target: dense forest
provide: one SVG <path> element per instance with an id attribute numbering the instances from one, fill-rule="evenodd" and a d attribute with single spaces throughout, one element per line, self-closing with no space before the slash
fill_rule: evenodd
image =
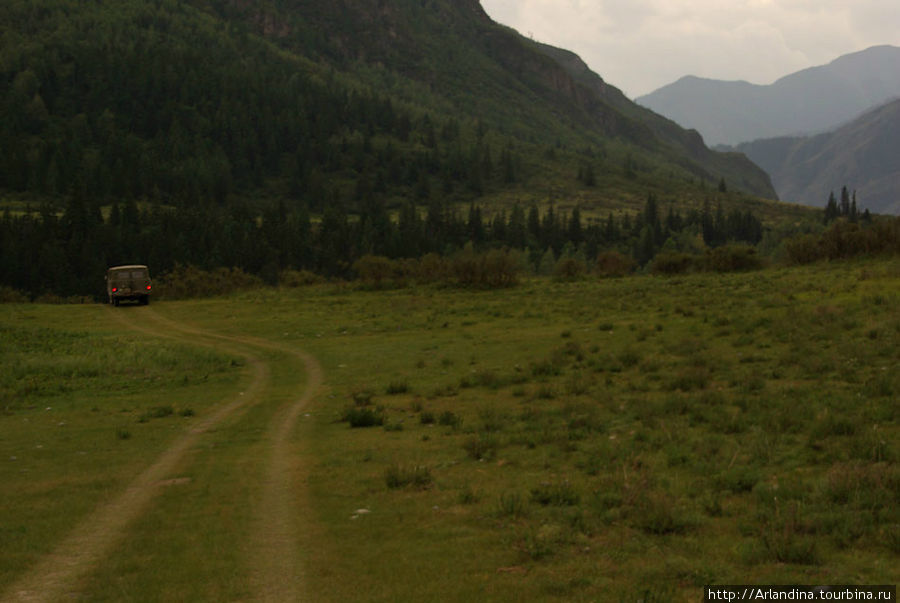
<path id="1" fill-rule="evenodd" d="M 0 10 L 0 193 L 38 195 L 58 204 L 69 194 L 107 202 L 135 200 L 180 206 L 274 197 L 315 212 L 339 197 L 350 212 L 369 190 L 397 208 L 405 199 L 467 202 L 488 193 L 537 178 L 544 184 L 588 161 L 595 171 L 600 200 L 621 194 L 635 201 L 646 191 L 714 183 L 725 175 L 737 191 L 774 195 L 766 175 L 740 155 L 711 153 L 697 138 L 616 96 L 615 103 L 576 81 L 537 45 L 492 22 L 476 2 L 393 2 L 389 6 L 358 0 L 340 8 L 297 1 L 255 7 L 233 1 L 170 0 L 69 3 L 63 0 L 9 0 Z"/>
<path id="2" fill-rule="evenodd" d="M 64 0 L 8 0 L 0 12 L 0 286 L 32 296 L 101 296 L 105 268 L 120 263 L 145 263 L 158 275 L 186 265 L 205 270 L 234 267 L 274 284 L 285 270 L 307 271 L 326 277 L 353 277 L 360 257 L 417 258 L 434 253 L 447 257 L 464 250 L 519 249 L 525 268 L 538 272 L 562 257 L 587 265 L 611 250 L 644 267 L 662 253 L 697 253 L 733 242 L 756 244 L 784 208 L 755 199 L 747 193 L 772 191 L 766 175 L 741 156 L 709 152 L 698 137 L 634 105 L 593 73 L 574 78 L 554 59 L 561 51 L 544 48 L 491 21 L 476 2 L 397 2 L 386 8 L 368 0 L 355 0 L 347 11 L 288 1 L 256 7 L 228 0 L 168 0 L 70 3 Z"/>
<path id="3" fill-rule="evenodd" d="M 364 206 L 358 216 L 350 216 L 337 203 L 326 207 L 320 221 L 313 223 L 307 210 L 289 209 L 283 202 L 264 211 L 261 218 L 245 206 L 168 209 L 160 206 L 140 207 L 133 201 L 113 205 L 105 218 L 97 205 L 73 196 L 61 217 L 50 210 L 16 216 L 7 211 L 0 221 L 0 283 L 35 296 L 46 294 L 99 296 L 103 290 L 102 276 L 109 265 L 147 262 L 155 272 L 167 272 L 179 264 L 208 269 L 233 266 L 273 284 L 283 270 L 305 270 L 329 277 L 352 278 L 354 261 L 367 254 L 392 258 L 417 258 L 429 253 L 450 255 L 470 244 L 476 250 L 504 248 L 525 250 L 535 272 L 550 259 L 569 257 L 592 263 L 601 251 L 616 250 L 644 265 L 662 249 L 677 251 L 741 241 L 755 245 L 762 236 L 762 223 L 749 212 L 725 212 L 720 205 L 682 215 L 671 206 L 664 211 L 654 196 L 649 196 L 642 211 L 634 215 L 609 216 L 604 220 L 584 220 L 578 207 L 568 213 L 516 205 L 511 212 L 485 216 L 481 207 L 472 204 L 464 214 L 437 202 L 422 210 L 409 202 L 393 217 L 383 204 L 373 200 Z"/>
<path id="4" fill-rule="evenodd" d="M 455 118 L 432 118 L 428 113 L 397 104 L 388 97 L 363 88 L 353 88 L 333 74 L 330 81 L 299 58 L 278 54 L 260 39 L 225 34 L 217 24 L 187 10 L 130 1 L 118 7 L 103 6 L 110 14 L 106 28 L 100 14 L 32 9 L 15 12 L 22 20 L 13 31 L 23 39 L 4 45 L 2 72 L 5 93 L 0 101 L 0 189 L 54 196 L 70 194 L 104 201 L 142 199 L 185 207 L 208 201 L 224 204 L 232 195 L 270 188 L 270 194 L 305 203 L 316 212 L 337 195 L 394 193 L 426 198 L 439 192 L 446 196 L 459 186 L 465 195 L 479 194 L 495 172 L 507 181 L 514 177 L 512 141 L 489 137 L 485 125 L 461 123 Z"/>

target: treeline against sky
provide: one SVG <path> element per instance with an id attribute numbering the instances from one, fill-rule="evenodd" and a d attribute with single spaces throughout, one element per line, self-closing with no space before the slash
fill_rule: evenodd
<path id="1" fill-rule="evenodd" d="M 392 216 L 383 204 L 371 198 L 361 213 L 350 215 L 338 204 L 329 205 L 315 222 L 306 209 L 288 209 L 284 203 L 275 205 L 260 214 L 240 205 L 172 209 L 154 205 L 142 209 L 133 201 L 112 205 L 105 218 L 99 206 L 73 196 L 61 217 L 48 207 L 41 212 L 16 215 L 6 212 L 0 220 L 0 285 L 36 296 L 45 294 L 99 296 L 104 289 L 103 276 L 108 266 L 131 263 L 148 264 L 156 275 L 180 265 L 203 269 L 238 268 L 274 285 L 283 270 L 306 270 L 326 277 L 353 278 L 353 264 L 363 256 L 383 256 L 389 258 L 415 258 L 434 253 L 447 257 L 469 245 L 477 251 L 502 248 L 525 250 L 531 267 L 537 271 L 544 260 L 568 257 L 591 263 L 602 251 L 613 250 L 632 257 L 637 265 L 644 265 L 661 250 L 680 251 L 737 241 L 755 244 L 762 238 L 762 223 L 749 212 L 724 212 L 720 206 L 683 214 L 670 207 L 663 213 L 656 198 L 649 196 L 642 212 L 585 221 L 577 208 L 569 212 L 516 207 L 486 218 L 478 205 L 459 212 L 437 202 L 422 210 L 410 202 Z"/>

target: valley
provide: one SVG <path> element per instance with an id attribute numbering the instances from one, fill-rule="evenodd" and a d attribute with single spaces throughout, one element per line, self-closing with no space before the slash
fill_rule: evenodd
<path id="1" fill-rule="evenodd" d="M 1 593 L 10 601 L 47 554 L 56 557 L 102 505 L 128 491 L 131 480 L 180 439 L 191 438 L 178 462 L 152 480 L 166 482 L 69 583 L 65 591 L 92 598 L 171 598 L 183 592 L 198 600 L 266 598 L 253 561 L 265 554 L 253 536 L 266 530 L 257 518 L 283 516 L 294 525 L 278 558 L 299 564 L 297 587 L 315 600 L 485 599 L 591 600 L 602 597 L 695 600 L 704 583 L 756 582 L 895 583 L 898 477 L 896 412 L 900 278 L 896 260 L 866 260 L 727 275 L 646 276 L 573 282 L 530 279 L 510 290 L 474 292 L 424 286 L 376 291 L 329 284 L 286 290 L 260 289 L 218 298 L 114 309 L 97 306 L 3 305 L 4 366 L 20 367 L 3 379 L 5 410 L 0 422 L 3 481 L 17 494 L 8 502 Z M 117 377 L 112 396 L 107 375 L 134 366 L 130 351 L 103 372 L 88 369 L 104 341 L 129 351 L 140 340 L 146 370 Z M 66 369 L 47 361 L 48 341 L 67 342 Z M 267 476 L 283 472 L 281 491 L 267 494 Z M 230 398 L 240 405 L 231 414 L 221 415 Z M 268 503 L 287 510 L 259 515 Z M 307 353 L 321 365 L 320 379 Z"/>

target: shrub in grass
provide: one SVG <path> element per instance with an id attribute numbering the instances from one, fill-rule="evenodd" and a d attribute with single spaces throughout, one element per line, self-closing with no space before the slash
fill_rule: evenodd
<path id="1" fill-rule="evenodd" d="M 626 368 L 631 368 L 635 366 L 640 362 L 641 358 L 640 354 L 636 350 L 630 349 L 626 349 L 619 354 L 618 357 L 619 362 Z"/>
<path id="2" fill-rule="evenodd" d="M 591 377 L 579 371 L 571 375 L 566 384 L 566 392 L 570 395 L 575 396 L 587 394 L 590 389 L 592 382 Z"/>
<path id="3" fill-rule="evenodd" d="M 354 262 L 352 268 L 366 288 L 379 289 L 386 285 L 400 273 L 398 263 L 386 257 L 370 255 L 364 255 Z"/>
<path id="4" fill-rule="evenodd" d="M 686 392 L 705 389 L 708 385 L 710 380 L 710 374 L 708 369 L 701 367 L 691 367 L 679 373 L 669 384 L 670 391 L 678 390 Z"/>
<path id="5" fill-rule="evenodd" d="M 702 259 L 695 255 L 676 252 L 661 252 L 654 257 L 650 264 L 649 268 L 652 273 L 657 274 L 671 275 L 676 274 L 683 274 L 693 270 L 702 264 Z"/>
<path id="6" fill-rule="evenodd" d="M 620 601 L 638 601 L 642 603 L 668 603 L 676 599 L 674 587 L 670 586 L 641 586 L 634 589 L 627 594 L 619 598 Z M 709 579 L 706 583 L 713 582 Z"/>
<path id="7" fill-rule="evenodd" d="M 597 274 L 601 277 L 607 278 L 612 277 L 621 277 L 626 275 L 633 271 L 637 263 L 630 257 L 615 251 L 607 251 L 598 254 L 595 266 Z"/>
<path id="8" fill-rule="evenodd" d="M 0 286 L 0 303 L 27 303 L 29 300 L 28 296 L 18 290 L 5 286 Z"/>
<path id="9" fill-rule="evenodd" d="M 426 411 L 421 413 L 419 418 L 421 424 L 425 425 L 434 424 L 435 422 L 435 418 L 433 412 Z"/>
<path id="10" fill-rule="evenodd" d="M 828 470 L 822 492 L 825 500 L 838 505 L 849 505 L 853 508 L 875 512 L 892 507 L 900 494 L 900 468 L 892 463 L 864 463 L 857 460 L 845 463 L 837 463 Z"/>
<path id="11" fill-rule="evenodd" d="M 496 410 L 494 407 L 486 406 L 478 410 L 478 416 L 481 421 L 481 427 L 483 431 L 490 433 L 498 432 L 503 430 L 507 421 L 507 417 L 502 413 Z"/>
<path id="12" fill-rule="evenodd" d="M 525 502 L 518 492 L 506 492 L 501 495 L 498 501 L 497 508 L 497 514 L 499 517 L 514 518 L 520 518 L 525 516 L 527 511 Z"/>
<path id="13" fill-rule="evenodd" d="M 452 397 L 458 395 L 459 391 L 459 387 L 455 385 L 451 384 L 436 387 L 431 391 L 429 396 L 432 398 L 445 397 Z"/>
<path id="14" fill-rule="evenodd" d="M 382 413 L 367 407 L 347 407 L 342 416 L 342 421 L 349 423 L 350 427 L 355 428 L 360 428 L 376 426 L 380 426 L 384 424 L 384 417 Z"/>
<path id="15" fill-rule="evenodd" d="M 116 432 L 117 438 L 121 440 L 126 440 L 131 438 L 131 434 L 128 430 L 123 428 L 119 428 Z"/>
<path id="16" fill-rule="evenodd" d="M 743 244 L 731 244 L 708 250 L 704 259 L 705 269 L 717 272 L 727 272 L 756 270 L 762 267 L 762 260 L 756 253 L 756 248 Z"/>
<path id="17" fill-rule="evenodd" d="M 284 270 L 278 274 L 278 282 L 279 286 L 287 288 L 295 288 L 323 282 L 325 278 L 307 270 Z"/>
<path id="18" fill-rule="evenodd" d="M 183 409 L 179 412 L 180 416 L 185 417 L 191 417 L 195 416 L 195 414 L 194 410 L 189 408 L 184 408 L 186 409 Z"/>
<path id="19" fill-rule="evenodd" d="M 582 279 L 585 275 L 587 271 L 585 263 L 574 258 L 564 258 L 559 260 L 554 268 L 553 278 L 557 281 L 574 281 Z"/>
<path id="20" fill-rule="evenodd" d="M 360 388 L 352 391 L 351 393 L 351 397 L 356 405 L 361 407 L 371 405 L 375 393 L 369 388 Z"/>
<path id="21" fill-rule="evenodd" d="M 481 498 L 479 494 L 471 488 L 471 486 L 467 484 L 460 492 L 458 498 L 459 504 L 468 505 L 474 504 L 478 502 Z"/>
<path id="22" fill-rule="evenodd" d="M 162 274 L 155 278 L 153 285 L 156 298 L 173 299 L 185 299 L 221 295 L 244 290 L 257 289 L 264 283 L 260 277 L 246 273 L 238 268 L 220 268 L 209 271 L 202 270 L 193 266 L 176 265 L 171 271 Z"/>
<path id="23" fill-rule="evenodd" d="M 444 426 L 448 426 L 454 429 L 458 429 L 462 423 L 462 418 L 451 411 L 444 411 L 439 415 L 438 420 L 438 424 Z"/>
<path id="24" fill-rule="evenodd" d="M 875 462 L 892 462 L 896 456 L 893 444 L 888 438 L 887 434 L 876 426 L 873 427 L 852 437 L 850 448 L 850 453 L 853 458 Z"/>
<path id="25" fill-rule="evenodd" d="M 556 397 L 556 393 L 554 389 L 550 385 L 546 384 L 541 384 L 538 388 L 535 393 L 536 398 L 543 400 L 551 400 Z"/>
<path id="26" fill-rule="evenodd" d="M 634 507 L 629 510 L 628 517 L 633 525 L 647 533 L 658 535 L 683 532 L 689 527 L 690 523 L 671 497 L 660 491 L 641 492 Z"/>
<path id="27" fill-rule="evenodd" d="M 739 465 L 727 469 L 721 473 L 716 480 L 717 485 L 722 489 L 735 493 L 750 492 L 759 481 L 760 473 L 756 468 L 743 465 Z"/>
<path id="28" fill-rule="evenodd" d="M 896 374 L 890 373 L 887 373 L 876 376 L 865 383 L 864 392 L 868 397 L 893 397 L 900 392 L 900 388 Z"/>
<path id="29" fill-rule="evenodd" d="M 421 490 L 427 489 L 432 485 L 433 481 L 430 471 L 427 467 L 415 465 L 416 466 L 406 467 L 395 464 L 386 469 L 384 475 L 386 485 L 389 489 L 410 488 Z"/>
<path id="30" fill-rule="evenodd" d="M 547 377 L 558 376 L 562 372 L 562 367 L 551 359 L 531 362 L 530 368 L 533 377 Z"/>
<path id="31" fill-rule="evenodd" d="M 536 487 L 531 489 L 531 501 L 546 506 L 574 506 L 578 504 L 580 500 L 580 496 L 576 489 L 568 481 L 560 483 L 544 483 Z"/>
<path id="32" fill-rule="evenodd" d="M 835 436 L 848 436 L 856 434 L 856 425 L 846 418 L 837 416 L 833 413 L 829 412 L 815 423 L 812 428 L 810 434 L 810 445 L 815 447 L 820 444 L 824 438 Z"/>
<path id="33" fill-rule="evenodd" d="M 896 524 L 891 524 L 883 528 L 881 540 L 884 542 L 889 551 L 896 555 L 900 555 L 900 524 L 894 523 Z"/>
<path id="34" fill-rule="evenodd" d="M 537 529 L 531 528 L 525 529 L 519 542 L 518 548 L 523 553 L 532 561 L 538 561 L 552 555 L 556 547 L 563 539 L 560 526 L 550 524 L 544 524 Z"/>
<path id="35" fill-rule="evenodd" d="M 475 460 L 488 460 L 494 457 L 499 447 L 496 438 L 487 435 L 479 434 L 469 438 L 464 442 L 463 447 L 466 451 L 468 456 Z"/>
<path id="36" fill-rule="evenodd" d="M 793 501 L 786 508 L 778 512 L 764 524 L 760 536 L 761 542 L 770 559 L 775 562 L 808 565 L 817 565 L 820 561 L 816 540 L 806 533 L 811 529 L 801 521 L 799 502 Z"/>
<path id="37" fill-rule="evenodd" d="M 489 369 L 483 369 L 475 372 L 472 376 L 472 382 L 476 385 L 493 389 L 497 389 L 503 385 L 504 381 L 497 373 L 496 371 Z"/>
<path id="38" fill-rule="evenodd" d="M 407 382 L 403 381 L 398 381 L 396 382 L 391 382 L 387 387 L 385 392 L 389 395 L 393 395 L 404 394 L 409 392 L 409 386 Z"/>
<path id="39" fill-rule="evenodd" d="M 139 418 L 139 422 L 143 423 L 149 421 L 150 419 L 163 418 L 170 416 L 174 414 L 174 408 L 170 405 L 163 406 L 159 406 L 151 408 L 142 414 Z"/>

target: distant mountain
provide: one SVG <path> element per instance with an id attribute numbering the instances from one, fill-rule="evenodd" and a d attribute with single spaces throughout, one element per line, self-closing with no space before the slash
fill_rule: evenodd
<path id="1" fill-rule="evenodd" d="M 806 69 L 784 77 L 769 85 L 756 85 L 741 81 L 731 82 L 688 76 L 635 100 L 640 104 L 672 119 L 684 127 L 698 129 L 708 145 L 733 144 L 765 138 L 813 134 L 832 129 L 893 98 L 900 96 L 900 48 L 892 46 L 876 46 L 863 51 L 842 56 L 827 65 Z"/>
<path id="2" fill-rule="evenodd" d="M 765 139 L 738 145 L 735 150 L 745 153 L 749 158 L 769 172 L 781 199 L 813 206 L 825 206 L 831 191 L 837 195 L 843 186 L 856 190 L 860 209 L 867 208 L 872 212 L 900 215 L 900 100 L 896 100 L 867 113 L 833 132 L 810 137 Z"/>
<path id="3" fill-rule="evenodd" d="M 180 206 L 264 199 L 320 210 L 336 201 L 351 211 L 372 200 L 396 207 L 410 198 L 420 204 L 469 202 L 491 194 L 527 190 L 568 192 L 579 187 L 575 174 L 588 162 L 598 177 L 592 200 L 595 206 L 627 200 L 641 204 L 649 191 L 668 195 L 675 187 L 696 188 L 725 179 L 730 189 L 773 198 L 774 192 L 767 174 L 740 155 L 711 152 L 697 135 L 635 105 L 584 66 L 573 54 L 540 45 L 491 20 L 476 0 L 283 0 L 257 3 L 238 0 L 67 2 L 60 0 L 10 0 L 0 4 L 0 191 L 53 199 L 75 195 L 103 204 L 131 198 Z"/>

